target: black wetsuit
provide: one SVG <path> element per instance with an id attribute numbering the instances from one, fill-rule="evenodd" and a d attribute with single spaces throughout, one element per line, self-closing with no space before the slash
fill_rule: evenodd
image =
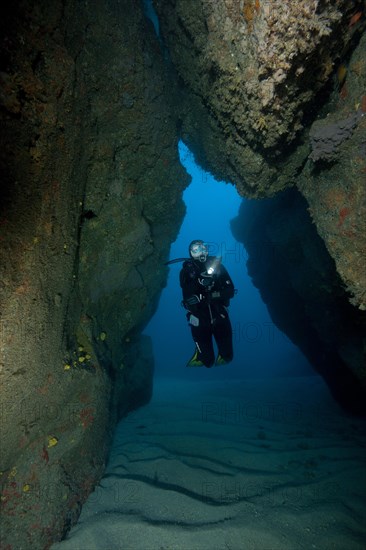
<path id="1" fill-rule="evenodd" d="M 207 274 L 207 270 L 215 261 L 215 257 L 208 257 L 205 263 L 193 259 L 185 261 L 180 273 L 180 283 L 183 294 L 183 305 L 188 310 L 187 317 L 198 352 L 197 359 L 203 362 L 206 367 L 211 367 L 215 361 L 213 342 L 213 336 L 217 344 L 219 354 L 227 363 L 233 359 L 232 330 L 227 308 L 235 292 L 233 283 L 225 267 L 220 262 L 211 278 Z"/>

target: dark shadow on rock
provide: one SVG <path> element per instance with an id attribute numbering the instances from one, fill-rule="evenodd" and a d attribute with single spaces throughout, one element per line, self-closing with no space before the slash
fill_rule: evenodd
<path id="1" fill-rule="evenodd" d="M 362 414 L 366 413 L 365 398 L 363 337 L 365 333 L 366 314 L 352 306 L 337 274 L 334 263 L 311 221 L 305 200 L 295 188 L 269 199 L 243 202 L 238 217 L 232 221 L 232 231 L 237 240 L 243 242 L 248 254 L 248 272 L 267 306 L 273 322 L 298 346 L 318 373 L 324 378 L 337 402 L 347 411 L 353 414 Z"/>

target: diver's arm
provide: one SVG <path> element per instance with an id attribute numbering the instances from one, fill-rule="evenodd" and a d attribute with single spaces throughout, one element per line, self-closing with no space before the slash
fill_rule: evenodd
<path id="1" fill-rule="evenodd" d="M 235 291 L 234 285 L 230 276 L 227 271 L 225 267 L 221 264 L 220 269 L 220 273 L 216 283 L 215 287 L 211 293 L 211 298 L 214 300 L 218 300 L 227 301 L 234 297 Z"/>
<path id="2" fill-rule="evenodd" d="M 190 311 L 195 314 L 199 311 L 200 304 L 206 300 L 204 290 L 199 284 L 197 280 L 197 275 L 188 262 L 183 267 L 180 274 L 180 284 L 182 289 L 183 299 L 182 303 L 184 307 Z"/>

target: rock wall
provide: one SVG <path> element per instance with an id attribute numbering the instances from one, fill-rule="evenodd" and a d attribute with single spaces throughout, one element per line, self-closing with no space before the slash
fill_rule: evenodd
<path id="1" fill-rule="evenodd" d="M 350 304 L 334 263 L 311 221 L 306 200 L 294 188 L 262 201 L 244 201 L 237 218 L 232 221 L 233 236 L 243 243 L 248 253 L 248 272 L 267 306 L 273 321 L 303 352 L 318 373 L 324 378 L 334 397 L 346 411 L 358 414 L 366 412 L 365 400 L 366 386 L 366 357 L 364 344 L 366 331 L 366 314 Z"/>
<path id="2" fill-rule="evenodd" d="M 198 162 L 221 179 L 232 182 L 243 196 L 253 198 L 267 197 L 296 184 L 309 202 L 310 212 L 342 279 L 350 294 L 351 303 L 365 309 L 365 186 L 366 155 L 364 151 L 366 98 L 365 39 L 365 6 L 362 0 L 310 1 L 274 0 L 267 2 L 255 0 L 153 0 L 159 15 L 160 28 L 181 83 L 181 136 L 194 153 Z"/>
<path id="3" fill-rule="evenodd" d="M 169 89 L 160 49 L 152 28 L 145 20 L 138 3 L 132 0 L 84 2 L 39 1 L 33 2 L 20 1 L 4 10 L 0 19 L 1 33 L 0 113 L 1 121 L 0 168 L 1 172 L 0 243 L 1 269 L 1 313 L 0 372 L 2 393 L 1 414 L 1 546 L 10 549 L 46 548 L 61 536 L 78 517 L 82 503 L 101 477 L 116 419 L 151 397 L 153 363 L 150 343 L 138 334 L 153 312 L 167 275 L 162 266 L 185 211 L 180 196 L 189 179 L 178 162 L 176 124 L 171 114 Z"/>
<path id="4" fill-rule="evenodd" d="M 351 303 L 362 310 L 366 310 L 366 124 L 366 33 L 364 33 L 358 46 L 342 68 L 346 73 L 342 82 L 342 86 L 335 90 L 326 109 L 314 123 L 310 130 L 311 154 L 298 180 L 298 186 L 308 202 L 311 215 L 326 246 L 349 293 Z"/>
<path id="5" fill-rule="evenodd" d="M 362 1 L 328 0 L 320 2 L 277 0 L 266 2 L 259 0 L 154 0 L 159 17 L 161 31 L 179 75 L 194 99 L 202 104 L 206 116 L 201 117 L 200 124 L 215 130 L 215 137 L 221 144 L 220 151 L 223 161 L 217 158 L 216 143 L 212 148 L 210 142 L 204 144 L 205 155 L 213 173 L 220 171 L 220 177 L 236 184 L 243 194 L 255 197 L 271 194 L 293 182 L 308 152 L 308 147 L 299 148 L 295 156 L 291 156 L 293 146 L 298 145 L 300 133 L 307 124 L 314 101 L 327 83 L 337 62 L 350 44 L 359 27 L 349 24 L 353 13 L 362 8 Z"/>

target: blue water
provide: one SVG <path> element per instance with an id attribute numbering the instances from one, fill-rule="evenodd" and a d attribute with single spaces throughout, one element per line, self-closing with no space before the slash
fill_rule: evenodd
<path id="1" fill-rule="evenodd" d="M 160 30 L 158 18 L 156 12 L 154 8 L 151 0 L 143 0 L 143 8 L 145 16 L 149 19 L 150 19 L 154 27 L 157 37 L 160 38 Z"/>
<path id="2" fill-rule="evenodd" d="M 293 376 L 311 372 L 311 368 L 304 356 L 272 322 L 266 307 L 248 275 L 246 265 L 247 253 L 243 245 L 233 238 L 230 228 L 230 220 L 236 217 L 242 200 L 233 185 L 217 181 L 209 173 L 205 172 L 195 163 L 194 157 L 181 141 L 179 148 L 181 162 L 192 178 L 192 182 L 182 196 L 188 209 L 177 239 L 171 246 L 170 259 L 188 257 L 188 244 L 195 239 L 201 239 L 210 244 L 210 254 L 222 256 L 222 261 L 229 272 L 238 291 L 230 306 L 230 314 L 234 335 L 234 361 L 224 368 L 206 369 L 186 369 L 185 365 L 192 355 L 194 350 L 189 328 L 186 321 L 185 310 L 180 306 L 182 297 L 178 278 L 182 263 L 171 264 L 167 285 L 161 296 L 158 310 L 144 332 L 152 337 L 156 367 L 156 376 L 211 380 L 222 378 L 239 378 L 276 376 L 289 374 Z"/>

